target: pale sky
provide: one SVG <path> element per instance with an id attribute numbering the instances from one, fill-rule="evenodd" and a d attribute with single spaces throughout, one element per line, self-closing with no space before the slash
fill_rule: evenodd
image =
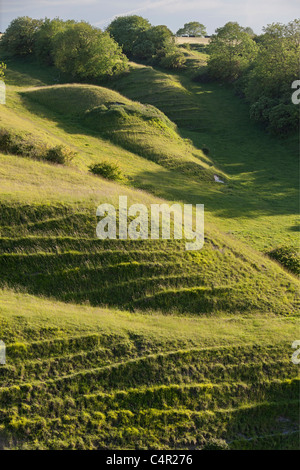
<path id="1" fill-rule="evenodd" d="M 299 12 L 300 8 L 299 0 L 144 0 L 112 0 L 106 1 L 98 0 L 0 0 L 0 32 L 4 31 L 12 19 L 21 16 L 29 16 L 35 18 L 51 18 L 58 17 L 65 19 L 85 20 L 96 26 L 104 29 L 114 17 L 129 14 L 137 14 L 146 18 L 154 25 L 165 24 L 175 33 L 185 23 L 191 21 L 199 21 L 206 26 L 209 34 L 213 33 L 217 27 L 223 26 L 227 21 L 237 21 L 243 26 L 251 26 L 256 33 L 260 33 L 263 26 L 273 22 L 286 23 L 300 16 Z"/>

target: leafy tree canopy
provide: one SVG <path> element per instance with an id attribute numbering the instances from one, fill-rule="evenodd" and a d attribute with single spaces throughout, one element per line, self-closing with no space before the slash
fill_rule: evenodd
<path id="1" fill-rule="evenodd" d="M 258 47 L 254 40 L 249 35 L 237 22 L 229 22 L 223 27 L 217 29 L 215 34 L 212 36 L 210 46 L 209 44 L 210 58 L 208 64 L 210 74 L 213 78 L 226 81 L 233 81 L 239 78 L 243 72 L 257 56 L 258 51 Z"/>
<path id="2" fill-rule="evenodd" d="M 55 65 L 64 72 L 77 79 L 97 79 L 122 72 L 126 69 L 128 60 L 122 53 L 121 49 L 115 41 L 111 38 L 109 34 L 93 27 L 89 24 L 85 22 L 80 22 L 71 25 L 66 29 L 55 36 L 54 45 L 54 53 L 53 51 Z"/>
<path id="3" fill-rule="evenodd" d="M 65 30 L 76 23 L 74 20 L 64 21 L 58 18 L 51 20 L 46 17 L 43 23 L 37 32 L 35 38 L 35 44 L 34 48 L 37 58 L 42 62 L 48 65 L 54 65 L 53 46 L 56 35 L 61 32 Z"/>
<path id="4" fill-rule="evenodd" d="M 142 32 L 146 31 L 151 28 L 150 22 L 142 17 L 135 15 L 130 16 L 119 17 L 112 21 L 112 22 L 107 29 L 109 33 L 122 48 L 125 54 L 131 55 L 134 46 L 139 36 Z"/>
<path id="5" fill-rule="evenodd" d="M 184 24 L 184 27 L 178 30 L 176 34 L 176 36 L 181 36 L 185 35 L 198 37 L 202 37 L 206 35 L 207 34 L 206 27 L 202 24 L 198 22 L 195 21 Z"/>
<path id="6" fill-rule="evenodd" d="M 19 17 L 13 20 L 10 24 L 2 37 L 1 41 L 1 45 L 4 51 L 14 56 L 24 56 L 28 55 L 32 53 L 34 48 L 35 36 L 37 32 L 40 28 L 43 23 L 43 20 L 38 20 L 25 16 L 23 17 Z"/>

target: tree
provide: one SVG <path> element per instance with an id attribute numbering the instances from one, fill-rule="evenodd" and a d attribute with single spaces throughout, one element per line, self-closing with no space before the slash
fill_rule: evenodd
<path id="1" fill-rule="evenodd" d="M 298 78 L 299 70 L 300 42 L 300 20 L 294 20 L 286 25 L 275 23 L 269 25 L 263 29 L 264 33 L 259 42 L 260 47 L 259 52 L 255 61 L 255 65 L 250 75 L 246 93 L 248 99 L 253 102 L 257 100 L 262 95 L 274 98 L 274 97 L 283 98 L 284 95 L 288 95 L 288 99 L 290 102 L 290 87 L 292 82 Z"/>
<path id="2" fill-rule="evenodd" d="M 132 56 L 135 58 L 146 59 L 150 59 L 164 56 L 170 51 L 174 44 L 174 38 L 173 34 L 167 27 L 163 25 L 159 25 L 142 32 L 138 36 L 132 50 Z"/>
<path id="3" fill-rule="evenodd" d="M 172 32 L 167 26 L 163 25 L 159 25 L 159 26 L 152 27 L 145 32 L 145 36 L 147 40 L 151 41 L 156 52 L 159 50 L 174 44 L 174 36 Z"/>
<path id="4" fill-rule="evenodd" d="M 191 22 L 184 24 L 184 27 L 178 30 L 176 34 L 176 36 L 181 36 L 185 35 L 199 37 L 203 37 L 207 34 L 206 27 L 202 24 L 198 22 L 194 21 L 195 22 Z"/>
<path id="5" fill-rule="evenodd" d="M 255 37 L 255 34 L 252 28 L 250 27 L 247 27 L 243 28 L 244 31 L 245 32 L 250 36 L 253 38 Z"/>
<path id="6" fill-rule="evenodd" d="M 2 37 L 1 41 L 1 45 L 4 51 L 14 56 L 25 56 L 33 53 L 34 47 L 35 37 L 37 32 L 40 28 L 43 23 L 43 20 L 37 20 L 26 16 L 24 17 L 19 17 L 13 20 L 10 24 Z"/>
<path id="7" fill-rule="evenodd" d="M 260 38 L 259 43 L 259 52 L 253 65 L 252 69 L 249 73 L 245 90 L 246 99 L 251 103 L 251 117 L 262 122 L 272 132 L 280 135 L 284 135 L 296 130 L 299 123 L 299 117 L 297 107 L 291 103 L 291 83 L 298 78 L 299 70 L 300 44 L 300 20 L 295 20 L 285 25 L 278 23 L 274 23 L 263 29 L 264 33 Z"/>
<path id="8" fill-rule="evenodd" d="M 55 66 L 62 71 L 67 73 L 74 79 L 99 79 L 117 74 L 125 70 L 127 66 L 128 61 L 122 52 L 120 46 L 112 39 L 108 33 L 103 33 L 101 30 L 94 28 L 89 24 L 85 22 L 81 22 L 69 25 L 67 29 L 57 34 L 54 40 L 54 49 L 53 53 Z"/>
<path id="9" fill-rule="evenodd" d="M 151 28 L 151 24 L 148 20 L 136 15 L 131 16 L 118 17 L 108 26 L 107 31 L 122 48 L 125 54 L 131 56 L 132 54 L 133 48 L 136 44 L 138 38 L 142 32 L 146 31 Z"/>
<path id="10" fill-rule="evenodd" d="M 238 79 L 256 57 L 258 52 L 258 46 L 244 29 L 237 22 L 229 22 L 223 27 L 216 30 L 216 34 L 212 36 L 210 45 L 209 46 L 210 57 L 208 63 L 208 67 L 210 75 L 213 78 L 222 81 L 234 81 Z"/>
<path id="11" fill-rule="evenodd" d="M 46 17 L 43 23 L 37 32 L 35 36 L 35 41 L 34 50 L 38 60 L 48 65 L 53 65 L 54 63 L 53 50 L 55 38 L 57 34 L 65 30 L 70 26 L 75 24 L 75 21 L 71 20 L 67 21 L 64 21 L 58 18 L 51 20 Z"/>

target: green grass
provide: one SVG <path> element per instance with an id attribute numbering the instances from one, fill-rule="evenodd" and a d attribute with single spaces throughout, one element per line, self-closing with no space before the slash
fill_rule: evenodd
<path id="1" fill-rule="evenodd" d="M 177 124 L 183 137 L 190 138 L 197 148 L 209 147 L 210 151 L 209 155 L 216 168 L 220 168 L 230 180 L 230 186 L 212 187 L 205 185 L 193 187 L 192 195 L 184 185 L 181 188 L 181 199 L 189 200 L 193 202 L 197 199 L 205 203 L 207 211 L 213 215 L 215 223 L 224 230 L 229 231 L 237 237 L 265 252 L 281 244 L 298 247 L 299 206 L 298 167 L 298 139 L 296 135 L 282 140 L 268 135 L 256 124 L 250 121 L 248 105 L 235 95 L 231 89 L 217 84 L 195 84 L 184 74 L 166 74 L 149 67 L 132 64 L 130 73 L 126 77 L 111 85 L 127 97 L 151 104 L 159 108 L 173 121 Z M 157 179 L 149 172 L 144 172 L 149 187 L 157 185 Z M 171 185 L 165 185 L 163 196 L 167 198 L 172 191 Z M 144 86 L 136 86 L 138 82 Z"/>
<path id="2" fill-rule="evenodd" d="M 246 105 L 225 88 L 214 85 L 201 86 L 189 80 L 197 61 L 205 61 L 205 56 L 193 51 L 188 53 L 190 67 L 181 74 L 167 74 L 149 67 L 132 64 L 130 74 L 106 86 L 118 88 L 118 92 L 91 85 L 57 85 L 56 69 L 40 67 L 26 60 L 9 62 L 7 106 L 0 108 L 0 125 L 23 135 L 30 135 L 49 146 L 65 145 L 78 154 L 67 167 L 0 153 L 1 220 L 0 225 L 0 337 L 7 345 L 7 364 L 0 367 L 0 447 L 24 449 L 202 449 L 213 445 L 216 440 L 225 440 L 230 449 L 298 449 L 298 369 L 291 361 L 292 345 L 298 334 L 298 281 L 293 274 L 262 253 L 279 246 L 296 247 L 296 140 L 279 141 L 270 137 L 249 121 Z M 206 204 L 205 246 L 200 252 L 186 252 L 180 241 L 98 241 L 95 235 L 97 206 L 104 201 L 118 206 L 118 195 L 127 195 L 129 203 L 151 204 L 172 201 Z M 125 177 L 123 183 L 111 182 L 90 173 L 88 167 L 104 160 L 117 165 Z M 218 185 L 206 176 L 215 173 L 224 177 L 226 185 Z M 187 165 L 196 164 L 200 172 L 186 173 Z M 201 151 L 204 146 L 210 149 L 208 157 Z"/>
<path id="3" fill-rule="evenodd" d="M 291 344 L 294 337 L 295 320 L 273 316 L 240 316 L 233 319 L 220 317 L 217 323 L 208 318 L 167 317 L 155 313 L 147 315 L 59 303 L 5 290 L 1 294 L 0 334 L 6 338 L 10 363 L 0 369 L 2 384 L 0 388 L 0 423 L 2 446 L 18 448 L 154 448 L 183 449 L 204 447 L 212 438 L 225 438 L 236 447 L 241 435 L 258 440 L 271 433 L 281 436 L 293 435 L 296 429 L 298 387 L 296 377 L 297 367 L 290 362 Z"/>
<path id="4" fill-rule="evenodd" d="M 168 168 L 188 174 L 197 179 L 205 179 L 213 181 L 213 169 L 208 167 L 212 165 L 201 151 L 196 152 L 189 143 L 185 141 L 178 135 L 176 127 L 162 112 L 150 105 L 143 105 L 128 100 L 119 94 L 102 87 L 97 87 L 89 85 L 62 85 L 51 87 L 44 87 L 24 93 L 25 98 L 33 101 L 63 116 L 63 123 L 66 117 L 72 117 L 76 123 L 98 132 L 103 137 L 130 151 Z"/>

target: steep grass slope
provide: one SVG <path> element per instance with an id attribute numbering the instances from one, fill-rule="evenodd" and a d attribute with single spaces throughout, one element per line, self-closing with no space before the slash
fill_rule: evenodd
<path id="1" fill-rule="evenodd" d="M 215 170 L 210 168 L 212 165 L 208 158 L 200 151 L 196 151 L 191 145 L 180 137 L 175 126 L 162 112 L 150 105 L 145 105 L 125 99 L 122 95 L 104 88 L 86 85 L 59 85 L 61 86 L 46 87 L 26 92 L 24 96 L 66 117 L 71 116 L 76 121 L 87 128 L 99 132 L 103 137 L 111 140 L 124 148 L 170 169 L 174 169 L 183 173 L 187 173 L 199 179 L 213 181 L 213 175 Z"/>
<path id="2" fill-rule="evenodd" d="M 267 318 L 259 316 L 243 318 L 236 318 L 234 322 L 221 318 L 216 322 L 209 318 L 197 319 L 160 316 L 156 314 L 149 316 L 57 303 L 7 291 L 1 291 L 0 334 L 7 339 L 9 364 L 0 367 L 0 442 L 2 448 L 51 449 L 114 449 L 118 448 L 137 449 L 153 448 L 168 449 L 200 449 L 216 443 L 216 439 L 226 441 L 229 448 L 296 449 L 298 440 L 297 417 L 299 410 L 297 368 L 290 360 L 290 344 L 294 335 L 295 321 L 277 318 L 271 315 Z"/>
<path id="3" fill-rule="evenodd" d="M 221 228 L 232 233 L 261 251 L 267 252 L 279 245 L 291 246 L 298 249 L 299 209 L 298 159 L 299 141 L 297 134 L 287 139 L 280 139 L 269 135 L 255 123 L 249 120 L 249 106 L 233 93 L 232 89 L 216 84 L 201 84 L 192 82 L 187 74 L 168 74 L 143 65 L 131 64 L 130 74 L 110 85 L 129 98 L 153 105 L 164 112 L 179 127 L 182 136 L 190 138 L 196 148 L 208 148 L 210 157 L 216 168 L 221 168 L 230 181 L 230 185 L 214 187 L 207 185 L 194 187 L 190 195 L 184 185 L 181 192 L 181 198 L 193 200 L 193 196 L 205 203 L 207 212 L 213 215 L 216 224 Z M 144 174 L 149 188 L 157 183 L 154 176 L 149 171 Z M 167 198 L 167 193 L 172 191 L 170 183 L 165 182 L 164 191 L 161 195 Z"/>
<path id="4" fill-rule="evenodd" d="M 170 313 L 175 311 L 198 314 L 221 311 L 230 314 L 247 311 L 258 311 L 290 315 L 297 307 L 297 282 L 268 259 L 261 258 L 258 254 L 206 224 L 206 241 L 204 249 L 198 252 L 185 251 L 184 241 L 101 241 L 96 239 L 96 208 L 100 203 L 109 202 L 118 207 L 118 195 L 127 195 L 129 204 L 142 202 L 149 207 L 151 203 L 162 202 L 144 193 L 85 174 L 76 169 L 64 168 L 13 156 L 2 156 L 0 166 L 3 177 L 1 210 L 0 241 L 1 250 L 0 263 L 1 283 L 25 289 L 30 292 L 78 302 L 89 301 L 93 304 L 115 305 L 123 308 L 138 309 L 158 309 Z"/>

